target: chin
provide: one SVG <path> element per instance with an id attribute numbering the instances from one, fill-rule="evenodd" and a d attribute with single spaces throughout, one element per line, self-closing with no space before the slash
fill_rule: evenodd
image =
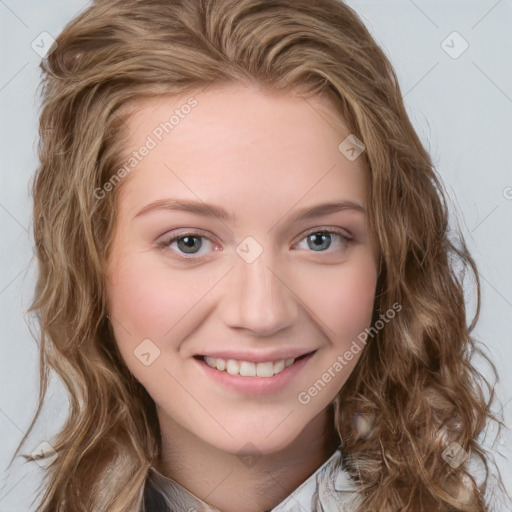
<path id="1" fill-rule="evenodd" d="M 279 452 L 289 447 L 300 435 L 311 420 L 305 419 L 301 422 L 297 422 L 296 412 L 290 414 L 291 408 L 278 417 L 272 417 L 263 422 L 256 419 L 252 421 L 239 422 L 228 429 L 232 437 L 228 435 L 211 435 L 212 431 L 202 433 L 201 437 L 206 442 L 225 452 L 240 456 L 258 455 L 267 455 Z"/>

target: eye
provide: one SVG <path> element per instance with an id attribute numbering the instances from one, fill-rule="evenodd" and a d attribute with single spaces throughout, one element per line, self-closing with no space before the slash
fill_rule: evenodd
<path id="1" fill-rule="evenodd" d="M 320 229 L 317 228 L 315 231 L 311 231 L 303 237 L 307 244 L 307 248 L 311 249 L 314 252 L 324 252 L 331 247 L 333 239 L 338 239 L 339 244 L 338 247 L 345 248 L 352 239 L 353 238 L 338 230 Z"/>
<path id="2" fill-rule="evenodd" d="M 157 243 L 157 247 L 161 249 L 171 249 L 184 259 L 200 259 L 201 255 L 211 250 L 212 241 L 203 234 L 196 232 L 186 232 L 178 235 L 168 237 Z M 338 230 L 316 228 L 316 230 L 308 232 L 301 240 L 306 240 L 307 247 L 314 252 L 324 252 L 331 247 L 334 238 L 338 240 L 338 248 L 344 249 L 353 238 Z M 201 253 L 201 249 L 206 249 L 202 252 Z"/>
<path id="3" fill-rule="evenodd" d="M 186 256 L 189 255 L 201 255 L 200 250 L 206 247 L 206 252 L 208 252 L 209 246 L 212 242 L 205 236 L 196 232 L 188 232 L 175 236 L 169 237 L 157 243 L 157 246 L 162 249 L 171 248 L 173 251 L 178 252 L 179 256 L 185 259 L 191 259 L 195 256 Z M 206 244 L 202 241 L 207 240 Z"/>

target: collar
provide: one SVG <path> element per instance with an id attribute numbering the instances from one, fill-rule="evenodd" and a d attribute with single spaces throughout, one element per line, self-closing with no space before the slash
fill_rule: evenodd
<path id="1" fill-rule="evenodd" d="M 342 466 L 341 450 L 337 449 L 326 462 L 319 467 L 309 478 L 300 485 L 287 497 L 272 509 L 265 512 L 290 512 L 298 510 L 351 512 L 357 508 L 361 501 L 361 497 L 358 491 L 358 486 Z M 170 511 L 177 510 L 193 510 L 199 512 L 221 512 L 187 490 L 174 480 L 166 477 L 153 466 L 150 466 L 148 476 L 148 488 L 145 494 L 145 508 L 140 512 L 161 512 L 166 506 Z M 158 507 L 152 507 L 147 504 L 158 504 Z"/>

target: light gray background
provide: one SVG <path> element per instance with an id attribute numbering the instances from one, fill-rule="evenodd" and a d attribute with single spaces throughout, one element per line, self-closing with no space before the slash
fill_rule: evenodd
<path id="1" fill-rule="evenodd" d="M 475 336 L 485 342 L 502 378 L 497 390 L 508 426 L 511 422 L 512 377 L 510 367 L 512 360 L 512 259 L 512 158 L 510 148 L 512 141 L 512 1 L 396 0 L 384 2 L 377 0 L 350 0 L 349 4 L 358 12 L 395 67 L 411 119 L 442 177 L 469 247 L 479 266 L 483 290 L 483 308 Z M 0 109 L 1 113 L 0 192 L 0 322 L 2 335 L 0 339 L 0 470 L 6 467 L 14 449 L 32 419 L 38 392 L 38 351 L 27 325 L 26 309 L 30 303 L 35 277 L 35 266 L 32 258 L 30 181 L 37 165 L 37 143 L 39 56 L 30 45 L 44 31 L 56 37 L 67 22 L 88 4 L 84 1 L 0 0 Z M 0 512 L 26 511 L 44 472 L 36 463 L 24 464 L 18 457 L 10 473 L 4 472 L 0 487 Z M 53 436 L 66 415 L 66 398 L 60 384 L 54 383 L 42 417 L 25 447 L 27 452 Z M 506 482 L 512 482 L 512 444 L 508 429 L 499 447 L 503 455 L 497 458 Z M 459 56 L 465 41 L 470 46 Z M 501 505 L 496 510 L 506 511 L 508 507 Z"/>

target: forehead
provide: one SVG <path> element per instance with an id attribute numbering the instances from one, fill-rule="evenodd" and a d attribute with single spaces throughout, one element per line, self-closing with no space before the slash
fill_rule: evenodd
<path id="1" fill-rule="evenodd" d="M 291 205 L 302 197 L 329 194 L 335 198 L 356 199 L 365 200 L 366 170 L 363 157 L 350 162 L 340 151 L 339 145 L 350 133 L 335 101 L 327 96 L 300 97 L 291 90 L 272 91 L 234 84 L 210 87 L 203 91 L 146 99 L 137 102 L 127 120 L 129 134 L 123 156 L 125 163 L 130 157 L 137 160 L 122 184 L 120 199 L 132 208 L 165 195 L 233 202 L 242 199 L 246 202 L 251 197 L 269 205 L 277 201 Z"/>
<path id="2" fill-rule="evenodd" d="M 272 150 L 261 154 L 262 159 L 271 159 L 291 147 L 295 151 L 284 156 L 292 162 L 297 153 L 318 157 L 322 149 L 328 155 L 337 154 L 340 139 L 350 134 L 339 105 L 332 95 L 301 96 L 293 89 L 275 90 L 232 83 L 220 85 L 211 85 L 205 89 L 174 95 L 140 99 L 130 103 L 131 112 L 127 116 L 129 134 L 126 143 L 127 153 L 138 148 L 151 138 L 157 147 L 150 156 L 161 155 L 167 150 L 177 153 L 193 152 L 200 155 L 207 151 L 211 154 L 215 153 L 219 156 L 239 156 L 244 150 L 248 153 L 253 149 Z M 237 149 L 237 153 L 230 153 L 229 149 Z"/>

